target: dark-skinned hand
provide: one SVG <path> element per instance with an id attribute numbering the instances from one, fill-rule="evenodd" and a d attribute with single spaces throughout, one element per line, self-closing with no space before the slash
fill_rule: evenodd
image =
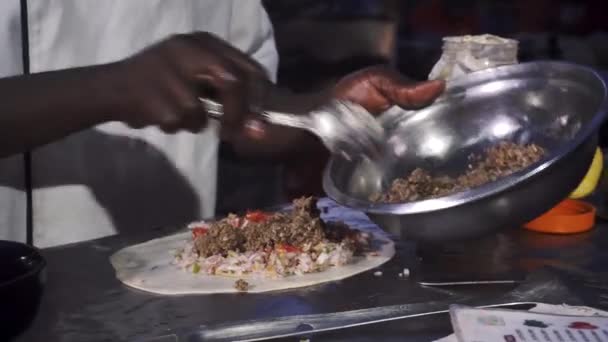
<path id="1" fill-rule="evenodd" d="M 375 66 L 366 68 L 348 75 L 339 81 L 333 89 L 332 94 L 333 98 L 349 100 L 359 104 L 365 108 L 373 114 L 380 114 L 395 105 L 399 106 L 405 109 L 413 109 L 423 107 L 432 103 L 443 91 L 446 84 L 442 81 L 429 81 L 416 83 L 402 76 L 397 72 L 385 66 Z"/>
<path id="2" fill-rule="evenodd" d="M 356 72 L 345 77 L 329 90 L 316 94 L 290 94 L 272 87 L 266 91 L 265 106 L 270 109 L 298 113 L 304 113 L 322 105 L 333 98 L 349 100 L 359 104 L 375 115 L 379 114 L 394 105 L 409 109 L 419 108 L 428 105 L 443 92 L 445 85 L 443 81 L 412 82 L 390 68 L 383 66 L 374 66 Z M 267 155 L 279 154 L 285 156 L 292 154 L 299 156 L 309 150 L 318 151 L 319 139 L 312 139 L 309 133 L 303 130 L 267 125 L 256 114 L 250 114 L 245 122 L 242 134 L 237 134 L 232 141 L 236 149 L 252 155 Z"/>
<path id="3" fill-rule="evenodd" d="M 358 71 L 345 77 L 338 82 L 331 92 L 333 98 L 349 100 L 358 103 L 374 114 L 380 114 L 394 105 L 407 109 L 414 109 L 428 105 L 443 92 L 445 86 L 444 82 L 438 81 L 416 83 L 405 78 L 390 68 L 382 66 L 375 66 Z M 322 172 L 330 154 L 319 145 L 314 151 L 306 156 L 288 160 L 285 164 L 284 171 L 284 179 L 286 195 L 290 198 L 295 198 L 305 195 L 322 195 Z"/>
<path id="4" fill-rule="evenodd" d="M 112 112 L 119 116 L 112 119 L 122 121 L 136 128 L 153 125 L 157 126 L 166 132 L 172 133 L 182 129 L 197 133 L 207 125 L 208 119 L 203 107 L 198 98 L 202 96 L 210 97 L 223 104 L 222 134 L 227 140 L 242 127 L 244 116 L 248 114 L 251 104 L 256 102 L 256 90 L 260 89 L 257 85 L 267 80 L 264 70 L 260 65 L 248 56 L 210 33 L 196 32 L 196 33 L 177 35 L 160 42 L 125 60 L 116 64 L 117 89 L 116 96 L 118 107 Z"/>

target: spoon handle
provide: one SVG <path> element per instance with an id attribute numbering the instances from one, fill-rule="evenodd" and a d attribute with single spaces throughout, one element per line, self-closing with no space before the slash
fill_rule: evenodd
<path id="1" fill-rule="evenodd" d="M 280 112 L 264 110 L 264 111 L 260 113 L 264 120 L 272 124 L 297 128 L 309 130 L 313 130 L 308 116 L 304 115 L 296 115 Z M 222 104 L 210 99 L 200 97 L 199 100 L 205 107 L 208 117 L 218 120 L 222 117 L 224 113 Z"/>

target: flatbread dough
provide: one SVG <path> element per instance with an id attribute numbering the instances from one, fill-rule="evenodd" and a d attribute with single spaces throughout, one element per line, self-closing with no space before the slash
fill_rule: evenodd
<path id="1" fill-rule="evenodd" d="M 185 241 L 191 239 L 191 233 L 187 232 L 156 239 L 122 249 L 111 256 L 110 260 L 116 272 L 116 277 L 125 284 L 134 288 L 153 293 L 167 295 L 230 293 L 239 292 L 234 287 L 235 281 L 239 278 L 245 279 L 250 284 L 249 293 L 257 293 L 303 287 L 343 279 L 378 267 L 392 258 L 395 253 L 395 247 L 393 242 L 387 234 L 369 220 L 364 214 L 337 206 L 332 202 L 325 200 L 319 202 L 318 206 L 323 210 L 323 203 L 328 211 L 320 216 L 327 221 L 334 221 L 341 220 L 352 228 L 368 232 L 372 235 L 372 244 L 379 255 L 367 257 L 355 257 L 352 263 L 338 267 L 331 267 L 326 271 L 276 279 L 270 279 L 257 276 L 226 277 L 213 275 L 195 274 L 183 270 L 172 264 L 174 257 L 175 251 L 184 247 Z"/>

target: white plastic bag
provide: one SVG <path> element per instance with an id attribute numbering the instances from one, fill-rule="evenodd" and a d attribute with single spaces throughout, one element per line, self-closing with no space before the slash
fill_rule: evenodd
<path id="1" fill-rule="evenodd" d="M 430 80 L 438 79 L 449 80 L 468 73 L 484 69 L 502 65 L 517 64 L 518 41 L 487 34 L 476 36 L 465 36 L 445 37 L 443 40 L 443 54 L 433 68 L 429 75 Z"/>

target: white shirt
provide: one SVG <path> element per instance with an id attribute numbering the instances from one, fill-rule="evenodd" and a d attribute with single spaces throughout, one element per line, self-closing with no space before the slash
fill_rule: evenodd
<path id="1" fill-rule="evenodd" d="M 182 133 L 167 135 L 155 128 L 134 130 L 121 123 L 111 122 L 89 129 L 37 149 L 33 153 L 33 185 L 34 243 L 40 248 L 107 236 L 112 234 L 180 224 L 213 214 L 215 205 L 218 137 L 216 127 L 210 127 L 200 134 Z M 257 60 L 266 67 L 273 80 L 276 76 L 278 58 L 274 43 L 272 27 L 260 1 L 216 0 L 28 0 L 30 68 L 32 73 L 108 62 L 122 59 L 172 34 L 196 31 L 209 31 L 225 39 Z M 0 239 L 26 240 L 24 179 L 22 155 L 0 160 Z M 0 8 L 0 77 L 22 74 L 19 0 L 1 0 Z"/>

